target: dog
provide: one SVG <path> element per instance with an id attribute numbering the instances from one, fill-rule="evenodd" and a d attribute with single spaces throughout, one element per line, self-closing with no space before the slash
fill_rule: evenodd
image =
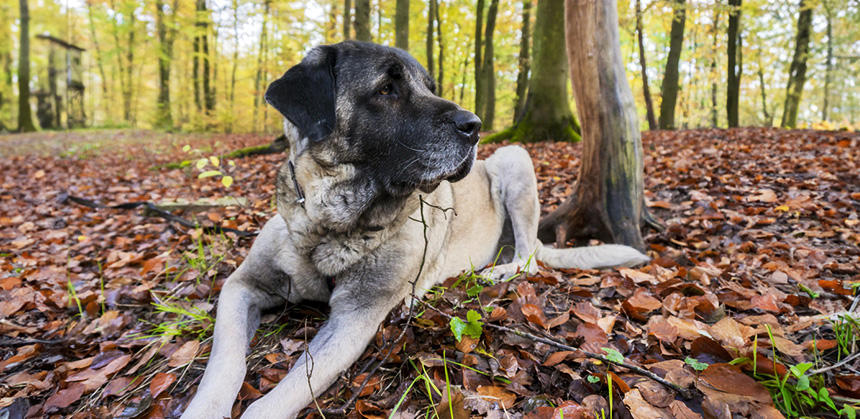
<path id="1" fill-rule="evenodd" d="M 535 173 L 526 150 L 513 146 L 500 148 L 485 161 L 475 161 L 481 121 L 476 115 L 435 94 L 434 80 L 418 62 L 405 51 L 369 43 L 350 41 L 313 48 L 302 61 L 268 87 L 265 100 L 285 117 L 284 130 L 290 145 L 288 159 L 279 170 L 276 182 L 277 213 L 260 232 L 243 263 L 226 279 L 218 303 L 212 350 L 201 383 L 181 418 L 230 418 L 232 405 L 246 374 L 245 355 L 263 309 L 304 300 L 326 301 L 331 309 L 330 316 L 284 379 L 271 391 L 248 407 L 243 418 L 294 418 L 358 359 L 391 309 L 472 266 L 485 267 L 501 255 L 505 263 L 490 269 L 493 276 L 504 276 L 538 269 L 531 257 L 557 268 L 596 268 L 637 265 L 649 258 L 629 246 L 611 245 L 563 249 L 545 247 L 536 239 L 540 212 Z"/>

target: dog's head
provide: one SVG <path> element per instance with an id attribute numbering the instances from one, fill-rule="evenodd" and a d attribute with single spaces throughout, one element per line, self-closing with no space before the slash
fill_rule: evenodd
<path id="1" fill-rule="evenodd" d="M 299 63 L 270 85 L 266 93 L 266 100 L 284 116 L 293 157 L 308 152 L 322 165 L 348 164 L 354 167 L 356 175 L 371 183 L 377 193 L 404 198 L 417 189 L 430 192 L 444 180 L 455 181 L 467 175 L 473 164 L 481 121 L 476 115 L 435 94 L 435 83 L 425 69 L 405 51 L 369 43 L 348 41 L 337 44 L 316 47 Z"/>

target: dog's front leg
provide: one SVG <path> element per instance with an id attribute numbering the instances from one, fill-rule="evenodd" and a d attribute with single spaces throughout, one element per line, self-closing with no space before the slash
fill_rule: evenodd
<path id="1" fill-rule="evenodd" d="M 246 371 L 245 358 L 251 335 L 259 323 L 260 311 L 259 292 L 247 284 L 243 275 L 245 270 L 240 267 L 226 282 L 221 292 L 218 304 L 214 335 L 214 341 L 207 366 L 195 396 L 183 414 L 182 419 L 218 419 L 231 416 L 231 407 L 244 379 Z"/>
<path id="2" fill-rule="evenodd" d="M 242 417 L 246 419 L 276 419 L 293 418 L 310 403 L 328 389 L 331 384 L 359 358 L 374 335 L 379 325 L 394 306 L 402 300 L 404 296 L 382 290 L 375 290 L 374 294 L 369 295 L 366 287 L 359 287 L 352 292 L 336 289 L 331 301 L 332 311 L 329 319 L 312 340 L 306 352 L 302 354 L 288 374 L 275 388 L 248 408 Z"/>

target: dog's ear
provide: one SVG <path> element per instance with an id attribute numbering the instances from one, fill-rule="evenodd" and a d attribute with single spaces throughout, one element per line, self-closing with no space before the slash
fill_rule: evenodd
<path id="1" fill-rule="evenodd" d="M 307 138 L 310 143 L 319 141 L 327 137 L 335 128 L 335 96 L 336 84 L 334 69 L 336 56 L 335 49 L 330 46 L 320 46 L 311 50 L 302 62 L 292 67 L 280 78 L 269 85 L 265 95 L 265 100 L 278 111 L 297 128 L 301 140 Z"/>

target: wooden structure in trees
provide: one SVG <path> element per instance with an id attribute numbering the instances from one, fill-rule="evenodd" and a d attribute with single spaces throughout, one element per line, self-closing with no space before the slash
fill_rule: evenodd
<path id="1" fill-rule="evenodd" d="M 33 93 L 37 99 L 37 115 L 40 125 L 44 129 L 72 128 L 85 126 L 86 118 L 84 107 L 84 92 L 85 88 L 82 75 L 82 54 L 85 49 L 48 34 L 40 34 L 35 37 L 45 42 L 45 48 L 38 48 L 47 55 L 43 58 L 47 64 L 44 69 L 37 71 L 39 89 Z"/>

